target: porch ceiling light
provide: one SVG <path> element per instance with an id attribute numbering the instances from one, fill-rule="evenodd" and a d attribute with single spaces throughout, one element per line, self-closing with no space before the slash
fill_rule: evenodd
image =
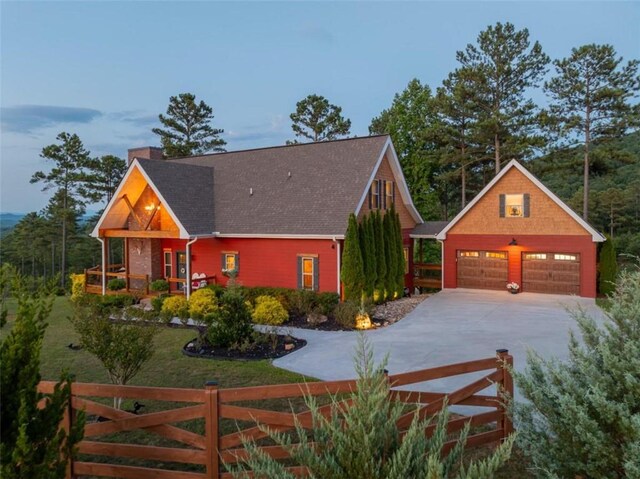
<path id="1" fill-rule="evenodd" d="M 511 238 L 513 239 L 509 242 L 509 246 L 517 246 L 518 244 L 515 238 Z"/>

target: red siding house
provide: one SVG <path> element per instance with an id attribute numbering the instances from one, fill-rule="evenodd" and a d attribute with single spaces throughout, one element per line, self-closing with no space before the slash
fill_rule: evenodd
<path id="1" fill-rule="evenodd" d="M 418 225 L 412 234 L 413 238 L 439 240 L 442 244 L 442 284 L 444 288 L 465 288 L 506 290 L 506 283 L 517 282 L 521 291 L 539 293 L 572 294 L 587 297 L 596 297 L 596 279 L 597 243 L 605 241 L 604 237 L 549 190 L 517 161 L 513 160 L 449 223 L 426 223 Z"/>
<path id="2" fill-rule="evenodd" d="M 164 160 L 159 149 L 147 147 L 129 150 L 129 169 L 92 233 L 103 244 L 102 264 L 92 272 L 97 281 L 93 287 L 96 292 L 106 293 L 106 283 L 112 276 L 125 277 L 128 289 L 144 289 L 151 280 L 166 278 L 178 290 L 190 295 L 192 288 L 208 282 L 227 283 L 227 271 L 237 271 L 237 282 L 246 286 L 270 286 L 340 292 L 340 262 L 349 214 L 360 216 L 373 209 L 385 210 L 394 205 L 400 216 L 408 258 L 412 257 L 410 233 L 422 220 L 414 206 L 389 136 L 369 137 L 276 147 Z M 124 238 L 125 258 L 122 265 L 108 265 L 107 245 L 110 238 Z M 407 274 L 407 285 L 413 278 Z"/>

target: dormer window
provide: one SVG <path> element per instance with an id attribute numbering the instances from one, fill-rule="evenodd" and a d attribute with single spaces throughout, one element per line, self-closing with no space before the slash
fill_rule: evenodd
<path id="1" fill-rule="evenodd" d="M 500 194 L 500 217 L 513 218 L 529 217 L 529 211 L 530 207 L 529 200 L 529 194 Z"/>

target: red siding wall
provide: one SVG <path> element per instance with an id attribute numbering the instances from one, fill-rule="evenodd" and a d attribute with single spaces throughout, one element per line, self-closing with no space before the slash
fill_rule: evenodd
<path id="1" fill-rule="evenodd" d="M 221 252 L 236 251 L 239 256 L 239 273 L 237 279 L 240 284 L 247 286 L 263 286 L 297 288 L 297 255 L 302 254 L 318 255 L 319 273 L 319 291 L 337 292 L 337 244 L 330 240 L 292 239 L 230 238 L 218 239 L 210 238 L 197 240 L 192 246 L 192 273 L 204 273 L 208 275 L 217 275 L 217 283 L 226 284 L 227 278 L 221 273 Z M 163 239 L 162 249 L 171 249 L 174 263 L 176 251 L 186 251 L 186 240 Z"/>
<path id="2" fill-rule="evenodd" d="M 444 244 L 444 256 L 443 260 L 444 268 L 444 288 L 457 288 L 456 254 L 457 250 L 475 250 L 508 251 L 509 255 L 509 281 L 515 281 L 522 285 L 522 266 L 521 262 L 522 252 L 530 252 L 579 253 L 581 260 L 581 284 L 580 295 L 584 297 L 596 297 L 596 244 L 592 240 L 591 236 L 553 236 L 517 235 L 518 246 L 507 246 L 512 239 L 511 235 L 458 235 L 448 234 Z"/>

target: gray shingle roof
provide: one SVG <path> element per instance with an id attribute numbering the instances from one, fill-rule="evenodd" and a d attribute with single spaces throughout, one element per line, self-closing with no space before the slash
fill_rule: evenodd
<path id="1" fill-rule="evenodd" d="M 138 159 L 139 163 L 177 218 L 190 235 L 205 234 L 211 234 L 214 230 L 214 173 L 212 168 L 180 164 L 159 160 Z"/>
<path id="2" fill-rule="evenodd" d="M 415 226 L 411 233 L 411 236 L 421 237 L 431 237 L 435 238 L 436 235 L 446 227 L 450 223 L 447 221 L 429 221 L 422 223 Z"/>
<path id="3" fill-rule="evenodd" d="M 138 160 L 190 235 L 218 232 L 222 234 L 259 235 L 265 234 L 282 235 L 343 235 L 346 230 L 349 214 L 355 211 L 386 143 L 388 139 L 387 135 L 223 153 L 169 160 Z"/>

